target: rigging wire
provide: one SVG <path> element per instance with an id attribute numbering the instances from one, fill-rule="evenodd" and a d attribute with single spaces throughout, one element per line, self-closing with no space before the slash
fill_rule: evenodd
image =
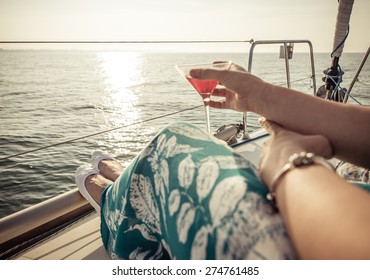
<path id="1" fill-rule="evenodd" d="M 291 84 L 298 82 L 303 81 L 310 79 L 312 80 L 312 76 L 307 76 L 309 77 L 306 77 L 298 79 L 291 81 Z M 286 85 L 286 82 L 282 82 L 284 83 L 276 83 L 276 85 L 278 85 L 282 86 Z M 275 84 L 274 82 L 273 84 Z"/>
<path id="2" fill-rule="evenodd" d="M 128 127 L 136 125 L 163 118 L 182 113 L 183 112 L 192 110 L 203 107 L 203 105 L 200 105 L 196 106 L 187 108 L 177 111 L 162 115 L 136 122 L 127 124 L 102 131 L 87 135 L 68 140 L 48 145 L 44 146 L 34 149 L 4 157 L 0 158 L 0 161 L 3 161 L 12 158 L 42 150 L 62 145 L 67 144 L 69 144 L 89 137 L 93 137 L 102 134 Z"/>
<path id="3" fill-rule="evenodd" d="M 206 43 L 253 43 L 253 39 L 249 40 L 161 40 L 157 41 L 153 40 L 138 40 L 134 41 L 126 40 L 92 40 L 88 41 L 68 40 L 29 40 L 7 41 L 0 41 L 0 44 L 183 44 Z"/>

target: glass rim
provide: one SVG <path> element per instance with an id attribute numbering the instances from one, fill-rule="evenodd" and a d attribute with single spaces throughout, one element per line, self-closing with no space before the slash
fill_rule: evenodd
<path id="1" fill-rule="evenodd" d="M 225 65 L 232 64 L 232 61 L 219 61 L 214 62 L 210 62 L 198 63 L 180 64 L 175 65 L 175 67 L 194 67 L 201 66 L 220 65 L 224 64 Z"/>

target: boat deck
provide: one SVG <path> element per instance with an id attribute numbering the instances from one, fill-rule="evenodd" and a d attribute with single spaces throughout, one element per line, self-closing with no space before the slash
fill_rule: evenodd
<path id="1" fill-rule="evenodd" d="M 95 211 L 76 223 L 69 226 L 62 231 L 52 236 L 22 253 L 18 254 L 14 259 L 23 260 L 82 260 L 86 259 L 93 260 L 106 260 L 110 259 L 101 241 L 100 228 L 100 217 Z"/>

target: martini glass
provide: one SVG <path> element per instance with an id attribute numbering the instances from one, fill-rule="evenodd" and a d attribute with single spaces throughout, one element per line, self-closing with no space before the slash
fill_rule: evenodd
<path id="1" fill-rule="evenodd" d="M 192 64 L 178 65 L 175 66 L 180 73 L 192 86 L 199 94 L 203 100 L 205 111 L 207 132 L 211 134 L 210 121 L 209 106 L 211 98 L 211 95 L 219 83 L 217 80 L 203 80 L 195 79 L 190 76 L 190 70 L 195 69 L 210 69 L 227 70 L 231 67 L 231 62 L 219 62 L 215 63 Z"/>

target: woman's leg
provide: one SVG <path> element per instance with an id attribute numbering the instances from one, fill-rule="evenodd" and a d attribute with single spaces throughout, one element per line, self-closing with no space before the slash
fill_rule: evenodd
<path id="1" fill-rule="evenodd" d="M 106 178 L 100 174 L 93 174 L 95 175 L 91 175 L 86 178 L 85 183 L 86 189 L 93 199 L 100 205 L 100 203 L 101 195 L 103 191 L 108 185 L 113 183 L 112 181 Z"/>
<path id="2" fill-rule="evenodd" d="M 104 245 L 113 258 L 136 259 L 157 259 L 169 257 L 179 259 L 264 259 L 296 258 L 280 216 L 264 198 L 267 189 L 257 176 L 254 168 L 249 162 L 223 143 L 192 125 L 183 123 L 168 126 L 158 134 L 114 183 L 102 194 L 102 234 Z"/>
<path id="3" fill-rule="evenodd" d="M 116 160 L 103 160 L 99 162 L 98 167 L 100 174 L 101 174 L 106 178 L 114 182 L 122 173 L 124 169 L 123 168 L 121 164 Z"/>
<path id="4" fill-rule="evenodd" d="M 98 165 L 99 173 L 90 175 L 86 178 L 84 183 L 87 191 L 97 204 L 100 205 L 101 194 L 106 187 L 114 182 L 123 171 L 123 167 L 118 161 L 109 159 L 107 160 L 101 160 Z"/>

